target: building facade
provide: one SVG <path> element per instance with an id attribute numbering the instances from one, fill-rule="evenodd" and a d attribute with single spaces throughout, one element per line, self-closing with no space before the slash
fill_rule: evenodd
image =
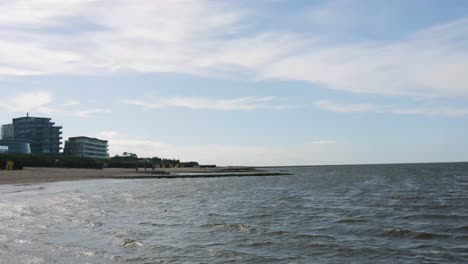
<path id="1" fill-rule="evenodd" d="M 29 141 L 21 140 L 3 139 L 1 140 L 0 141 L 0 153 L 25 154 L 31 154 L 30 142 Z"/>
<path id="2" fill-rule="evenodd" d="M 14 129 L 13 124 L 6 124 L 1 126 L 1 132 L 0 139 L 13 139 L 14 137 Z"/>
<path id="3" fill-rule="evenodd" d="M 8 146 L 6 146 L 0 145 L 0 154 L 3 154 L 8 153 L 9 149 Z"/>
<path id="4" fill-rule="evenodd" d="M 109 158 L 108 149 L 108 141 L 95 138 L 83 137 L 70 137 L 65 143 L 64 154 L 67 155 L 79 157 L 102 158 Z"/>
<path id="5" fill-rule="evenodd" d="M 61 150 L 62 126 L 55 126 L 55 123 L 51 121 L 51 118 L 28 117 L 29 116 L 13 119 L 13 138 L 16 140 L 25 140 L 30 142 L 31 153 L 54 154 L 59 155 Z"/>

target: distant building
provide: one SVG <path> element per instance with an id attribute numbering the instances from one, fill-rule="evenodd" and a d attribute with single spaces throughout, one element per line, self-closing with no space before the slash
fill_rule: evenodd
<path id="1" fill-rule="evenodd" d="M 1 132 L 0 139 L 13 139 L 14 137 L 14 129 L 13 124 L 6 124 L 1 126 Z"/>
<path id="2" fill-rule="evenodd" d="M 8 153 L 9 148 L 7 147 L 9 146 L 6 146 L 0 145 L 0 154 L 3 154 Z"/>
<path id="3" fill-rule="evenodd" d="M 31 154 L 30 142 L 29 141 L 21 140 L 5 139 L 1 139 L 3 140 L 0 140 L 0 153 L 24 154 Z"/>
<path id="4" fill-rule="evenodd" d="M 25 117 L 17 118 L 13 119 L 13 138 L 16 140 L 25 140 L 30 142 L 31 153 L 54 154 L 60 154 L 61 147 L 62 131 L 61 132 L 62 126 L 55 126 L 55 123 L 51 121 L 51 118 L 30 117 L 28 115 Z"/>
<path id="5" fill-rule="evenodd" d="M 108 149 L 108 141 L 95 138 L 83 137 L 70 137 L 65 143 L 64 154 L 67 155 L 80 157 L 101 158 L 109 158 Z"/>

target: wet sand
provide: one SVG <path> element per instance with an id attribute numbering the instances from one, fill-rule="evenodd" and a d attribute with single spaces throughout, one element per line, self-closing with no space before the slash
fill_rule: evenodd
<path id="1" fill-rule="evenodd" d="M 21 171 L 8 171 L 0 170 L 0 184 L 31 184 L 48 182 L 69 181 L 100 179 L 104 179 L 122 177 L 124 178 L 141 177 L 153 175 L 151 170 L 148 170 L 145 174 L 144 169 L 140 169 L 137 173 L 134 169 L 115 169 L 113 168 L 101 170 L 89 169 L 73 169 L 51 168 L 26 168 Z M 218 167 L 220 168 L 209 168 L 205 169 L 195 168 L 181 168 L 157 169 L 158 172 L 170 173 L 170 175 L 176 175 L 180 173 L 210 173 L 224 171 L 226 168 Z"/>

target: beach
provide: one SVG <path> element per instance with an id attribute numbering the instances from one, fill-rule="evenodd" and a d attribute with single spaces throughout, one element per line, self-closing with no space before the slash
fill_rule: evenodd
<path id="1" fill-rule="evenodd" d="M 102 170 L 90 169 L 75 169 L 53 168 L 25 168 L 24 170 L 14 171 L 0 171 L 0 184 L 31 184 L 51 182 L 87 180 L 97 179 L 118 178 L 120 177 L 125 178 L 148 176 L 154 175 L 150 169 L 145 172 L 144 169 L 139 169 L 138 173 L 135 169 L 111 168 L 107 168 Z M 208 168 L 204 169 L 196 168 L 158 168 L 156 172 L 159 173 L 168 173 L 168 175 L 175 175 L 183 173 L 213 173 L 225 171 L 227 168 L 220 167 L 216 168 Z"/>

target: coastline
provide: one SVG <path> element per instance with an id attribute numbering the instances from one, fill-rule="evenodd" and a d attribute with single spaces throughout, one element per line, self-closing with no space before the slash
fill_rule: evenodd
<path id="1" fill-rule="evenodd" d="M 24 170 L 14 171 L 0 171 L 0 185 L 31 184 L 45 183 L 49 182 L 72 181 L 84 180 L 99 179 L 103 179 L 113 175 L 117 171 L 105 170 L 83 169 L 72 169 L 50 168 L 25 168 Z"/>
<path id="2" fill-rule="evenodd" d="M 51 182 L 72 181 L 100 179 L 147 179 L 156 178 L 186 178 L 221 177 L 244 176 L 265 176 L 286 175 L 266 172 L 254 168 L 240 167 L 227 167 L 207 168 L 203 169 L 197 168 L 166 168 L 158 169 L 153 173 L 150 169 L 146 172 L 141 169 L 137 172 L 133 169 L 107 168 L 102 170 L 90 169 L 76 169 L 54 168 L 32 168 L 28 167 L 23 170 L 17 171 L 0 171 L 0 185 L 31 184 L 35 184 Z"/>

